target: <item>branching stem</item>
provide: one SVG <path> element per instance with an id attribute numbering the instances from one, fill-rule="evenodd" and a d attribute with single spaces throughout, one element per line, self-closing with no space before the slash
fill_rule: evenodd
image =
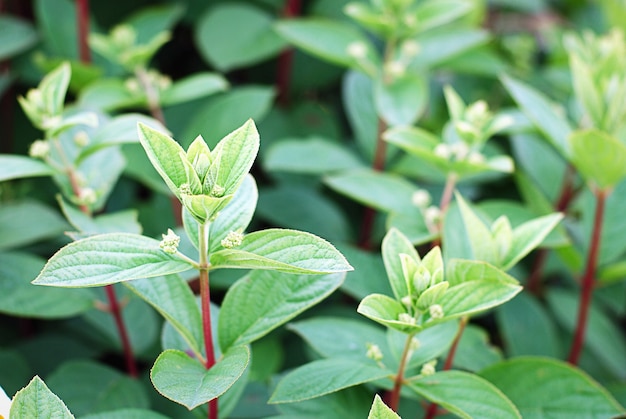
<path id="1" fill-rule="evenodd" d="M 583 348 L 589 310 L 595 281 L 594 278 L 597 265 L 606 199 L 608 195 L 608 190 L 599 189 L 595 191 L 596 203 L 592 233 L 591 242 L 589 246 L 586 268 L 582 280 L 582 287 L 580 297 L 577 325 L 569 355 L 568 362 L 573 365 L 577 365 L 581 353 Z"/>

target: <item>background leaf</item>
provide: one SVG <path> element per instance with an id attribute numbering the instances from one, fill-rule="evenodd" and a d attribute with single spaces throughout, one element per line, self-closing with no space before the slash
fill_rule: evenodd
<path id="1" fill-rule="evenodd" d="M 28 386 L 18 392 L 14 397 L 10 412 L 11 417 L 15 419 L 41 417 L 53 417 L 61 419 L 73 419 L 74 417 L 59 397 L 54 394 L 37 375 L 31 381 Z"/>

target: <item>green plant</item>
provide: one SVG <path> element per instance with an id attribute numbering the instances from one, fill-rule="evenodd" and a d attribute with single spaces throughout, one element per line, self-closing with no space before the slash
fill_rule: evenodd
<path id="1" fill-rule="evenodd" d="M 612 1 L 559 3 L 464 0 L 279 1 L 269 0 L 218 1 L 208 5 L 187 0 L 148 7 L 115 1 L 108 6 L 84 0 L 33 0 L 33 17 L 1 16 L 0 46 L 2 106 L 0 172 L 0 351 L 0 379 L 0 416 L 25 417 L 50 414 L 56 417 L 119 418 L 269 417 L 273 418 L 532 417 L 538 410 L 547 417 L 617 417 L 624 414 L 626 365 L 624 332 L 624 210 L 623 69 L 623 7 Z M 9 1 L 0 7 L 24 16 L 24 9 Z"/>

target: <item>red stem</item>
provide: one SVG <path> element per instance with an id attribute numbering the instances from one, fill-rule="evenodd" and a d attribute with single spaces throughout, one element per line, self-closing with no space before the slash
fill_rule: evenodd
<path id="1" fill-rule="evenodd" d="M 596 204 L 591 241 L 588 254 L 586 267 L 582 281 L 582 287 L 578 315 L 577 326 L 568 359 L 568 363 L 576 366 L 583 348 L 588 316 L 594 285 L 594 279 L 598 258 L 602 228 L 605 204 L 609 192 L 601 189 L 595 192 L 596 198 Z"/>
<path id="2" fill-rule="evenodd" d="M 77 19 L 78 33 L 79 53 L 80 61 L 84 63 L 91 63 L 91 56 L 88 43 L 89 27 L 89 0 L 77 0 Z"/>
<path id="3" fill-rule="evenodd" d="M 413 336 L 414 335 L 409 335 L 406 342 L 401 358 L 399 367 L 394 382 L 394 387 L 389 397 L 389 406 L 393 411 L 397 412 L 399 405 L 400 395 L 402 386 L 404 379 L 404 374 L 406 367 L 406 363 L 409 357 L 409 353 Z"/>
<path id="4" fill-rule="evenodd" d="M 138 370 L 134 359 L 129 337 L 122 318 L 121 309 L 118 302 L 113 285 L 107 285 L 105 288 L 109 304 L 109 308 L 114 318 L 118 331 L 120 335 L 123 349 L 126 367 L 128 372 L 131 377 L 136 378 L 138 377 Z"/>
<path id="5" fill-rule="evenodd" d="M 202 317 L 206 358 L 205 367 L 208 371 L 215 363 L 215 358 L 212 334 L 210 300 L 210 293 L 208 267 L 201 267 L 199 280 L 200 284 L 201 302 Z M 218 399 L 216 398 L 209 402 L 208 417 L 210 419 L 218 419 Z"/>
<path id="6" fill-rule="evenodd" d="M 460 321 L 458 330 L 447 356 L 442 370 L 447 370 L 451 369 L 456 352 L 457 349 L 465 328 L 468 322 L 469 318 L 467 316 L 463 316 Z M 431 403 L 428 407 L 425 415 L 425 419 L 432 419 L 437 415 L 437 411 L 438 405 L 435 403 Z"/>
<path id="7" fill-rule="evenodd" d="M 371 247 L 371 233 L 373 228 L 376 212 L 372 207 L 365 207 L 360 232 L 359 247 L 365 250 L 369 250 Z M 378 171 L 384 171 L 386 153 L 386 142 L 382 139 L 382 135 L 387 127 L 386 123 L 379 117 L 378 124 L 376 148 L 374 158 L 372 165 L 373 170 Z"/>
<path id="8" fill-rule="evenodd" d="M 286 107 L 289 103 L 289 96 L 292 68 L 294 51 L 293 48 L 287 48 L 281 52 L 278 58 L 277 78 L 276 81 L 278 93 L 277 101 L 281 105 Z M 301 10 L 301 0 L 286 0 L 282 14 L 284 18 L 291 18 L 299 15 Z"/>

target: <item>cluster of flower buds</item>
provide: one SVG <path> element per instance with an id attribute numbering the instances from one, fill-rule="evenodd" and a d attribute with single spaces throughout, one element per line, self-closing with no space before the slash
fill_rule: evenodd
<path id="1" fill-rule="evenodd" d="M 432 198 L 429 192 L 424 189 L 420 189 L 413 193 L 411 199 L 413 204 L 420 210 L 426 226 L 431 233 L 437 233 L 440 227 L 442 214 L 440 208 L 435 205 L 431 205 L 432 201 Z"/>

